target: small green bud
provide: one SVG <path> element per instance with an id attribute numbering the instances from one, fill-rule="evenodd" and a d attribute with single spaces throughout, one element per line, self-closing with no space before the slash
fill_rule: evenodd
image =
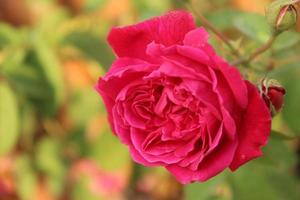
<path id="1" fill-rule="evenodd" d="M 270 4 L 266 9 L 266 17 L 269 24 L 272 28 L 275 34 L 276 33 L 280 33 L 287 30 L 291 28 L 296 25 L 297 19 L 297 9 L 295 8 L 295 4 L 299 2 L 300 2 L 300 0 L 276 0 Z"/>

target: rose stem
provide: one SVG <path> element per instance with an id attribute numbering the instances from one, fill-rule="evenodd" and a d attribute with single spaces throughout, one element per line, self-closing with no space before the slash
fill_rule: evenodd
<path id="1" fill-rule="evenodd" d="M 261 54 L 268 50 L 268 49 L 272 47 L 273 44 L 276 39 L 276 37 L 280 34 L 273 34 L 266 43 L 259 48 L 255 51 L 252 53 L 251 53 L 249 57 L 238 60 L 230 64 L 235 65 L 240 65 L 247 64 L 247 65 L 253 60 Z"/>
<path id="2" fill-rule="evenodd" d="M 209 29 L 223 41 L 229 48 L 233 54 L 234 55 L 237 57 L 241 57 L 241 56 L 240 52 L 236 49 L 234 47 L 230 42 L 226 36 L 224 35 L 212 24 L 198 11 L 192 7 L 189 3 L 185 3 L 187 8 L 191 10 L 201 21 L 203 25 L 204 26 Z"/>

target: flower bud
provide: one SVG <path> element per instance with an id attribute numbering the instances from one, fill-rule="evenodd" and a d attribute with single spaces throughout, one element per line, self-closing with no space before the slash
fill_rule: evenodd
<path id="1" fill-rule="evenodd" d="M 300 0 L 277 0 L 272 3 L 266 8 L 266 17 L 269 24 L 273 29 L 274 33 L 279 33 L 287 30 L 291 28 L 296 25 L 297 19 L 297 9 L 295 8 L 295 4 L 300 1 Z"/>
<path id="2" fill-rule="evenodd" d="M 272 114 L 272 116 L 275 116 L 280 111 L 283 106 L 284 102 L 284 97 L 286 92 L 284 88 L 281 86 L 279 82 L 273 79 L 268 80 L 264 79 L 263 79 L 261 83 L 261 89 L 260 87 L 261 94 L 266 104 L 269 108 Z"/>

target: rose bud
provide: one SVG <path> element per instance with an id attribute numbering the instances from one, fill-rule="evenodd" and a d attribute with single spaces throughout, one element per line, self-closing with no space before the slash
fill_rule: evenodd
<path id="1" fill-rule="evenodd" d="M 275 116 L 280 111 L 283 106 L 284 102 L 284 97 L 286 92 L 284 88 L 275 80 L 274 79 L 268 80 L 263 79 L 261 89 L 262 96 L 270 110 L 272 114 L 272 116 Z"/>
<path id="2" fill-rule="evenodd" d="M 291 28 L 296 25 L 297 19 L 297 9 L 295 8 L 295 4 L 300 1 L 298 0 L 277 0 L 270 4 L 266 9 L 266 17 L 268 22 L 273 29 L 275 33 L 279 33 L 287 30 Z"/>

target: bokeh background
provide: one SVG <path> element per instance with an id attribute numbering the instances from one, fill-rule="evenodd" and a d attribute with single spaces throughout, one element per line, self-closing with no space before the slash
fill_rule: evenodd
<path id="1" fill-rule="evenodd" d="M 112 26 L 132 24 L 150 17 L 162 14 L 170 10 L 183 8 L 183 4 L 178 0 L 0 0 L 0 200 L 108 200 L 135 199 L 180 200 L 300 200 L 300 36 L 296 29 L 282 34 L 275 43 L 272 49 L 262 55 L 252 63 L 252 70 L 243 71 L 251 81 L 257 82 L 263 77 L 275 78 L 281 81 L 287 91 L 286 102 L 283 112 L 274 118 L 272 137 L 264 151 L 264 157 L 257 159 L 233 173 L 226 171 L 205 183 L 195 183 L 184 187 L 177 183 L 163 168 L 146 168 L 133 163 L 127 150 L 111 132 L 106 119 L 106 112 L 101 99 L 95 91 L 94 86 L 99 76 L 103 75 L 115 58 L 105 39 Z M 265 7 L 272 0 L 193 0 L 193 7 L 204 14 L 210 21 L 230 38 L 235 46 L 246 55 L 267 41 L 270 31 L 263 16 Z M 222 56 L 232 60 L 228 50 L 213 34 L 210 41 Z"/>

